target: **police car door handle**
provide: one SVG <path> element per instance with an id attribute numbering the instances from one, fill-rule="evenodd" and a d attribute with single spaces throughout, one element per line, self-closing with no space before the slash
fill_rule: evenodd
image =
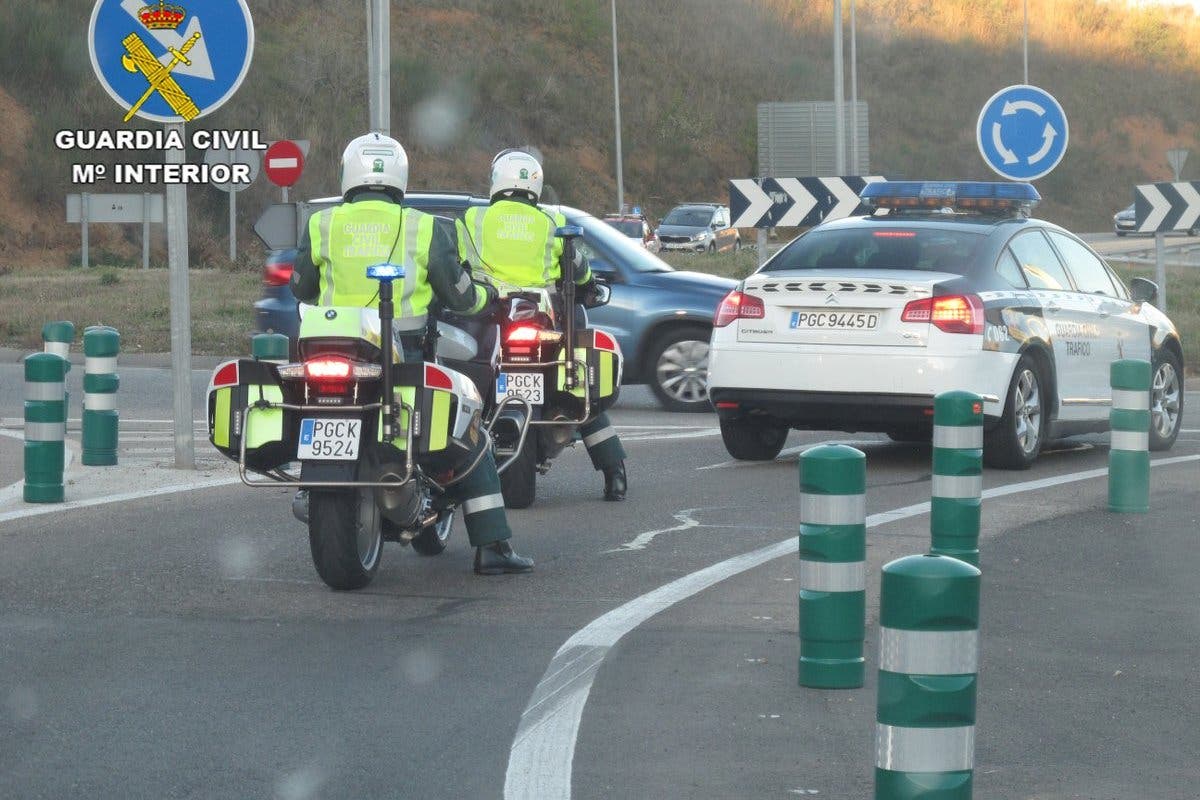
<path id="1" fill-rule="evenodd" d="M 1061 311 L 1061 307 L 1057 303 L 1051 302 L 1045 306 L 1045 310 L 1051 313 L 1057 313 Z"/>

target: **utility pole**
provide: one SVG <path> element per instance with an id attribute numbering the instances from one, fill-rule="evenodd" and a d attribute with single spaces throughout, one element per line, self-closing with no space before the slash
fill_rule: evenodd
<path id="1" fill-rule="evenodd" d="M 371 131 L 390 136 L 390 11 L 389 0 L 366 0 L 368 33 L 369 125 Z"/>
<path id="2" fill-rule="evenodd" d="M 841 0 L 834 0 L 833 9 L 834 18 L 833 23 L 834 99 L 835 167 L 837 176 L 847 175 L 846 152 L 845 116 L 844 85 L 842 7 Z"/>
<path id="3" fill-rule="evenodd" d="M 624 213 L 624 202 L 621 130 L 618 55 L 615 0 L 611 0 L 612 18 L 613 69 L 615 122 L 616 170 L 617 192 L 617 213 Z"/>
<path id="4" fill-rule="evenodd" d="M 850 0 L 850 54 L 851 88 L 850 135 L 851 146 L 850 169 L 853 174 L 861 174 L 865 172 L 860 163 L 860 154 L 858 120 L 858 103 L 856 57 L 856 33 L 855 0 Z"/>

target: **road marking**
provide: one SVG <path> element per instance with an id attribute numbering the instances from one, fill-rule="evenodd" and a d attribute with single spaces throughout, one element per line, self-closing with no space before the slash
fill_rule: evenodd
<path id="1" fill-rule="evenodd" d="M 655 441 L 685 439 L 697 438 L 715 436 L 721 434 L 718 428 L 704 430 L 661 434 L 657 435 L 651 434 L 635 434 L 620 437 L 623 442 L 636 441 Z"/>
<path id="2" fill-rule="evenodd" d="M 791 456 L 796 455 L 812 447 L 841 444 L 850 445 L 869 443 L 883 443 L 889 441 L 881 439 L 835 439 L 803 444 L 781 450 L 773 461 L 777 463 L 789 461 Z M 694 468 L 698 470 L 707 470 L 721 468 L 742 468 L 762 465 L 773 462 L 735 460 L 736 459 Z"/>
<path id="3" fill-rule="evenodd" d="M 582 716 L 595 676 L 609 650 L 624 636 L 650 618 L 720 582 L 777 558 L 796 554 L 797 536 L 726 560 L 677 579 L 605 613 L 571 636 L 556 652 L 523 713 L 509 755 L 505 779 L 504 800 L 570 800 L 574 752 Z M 1102 468 L 986 489 L 983 499 L 1023 493 L 1107 475 L 1107 468 Z M 929 501 L 867 516 L 866 527 L 870 528 L 929 512 Z M 1200 454 L 1151 461 L 1152 468 L 1200 460 Z"/>
<path id="4" fill-rule="evenodd" d="M 681 523 L 672 527 L 641 533 L 631 541 L 621 545 L 614 549 L 605 552 L 610 553 L 634 550 L 642 550 L 657 536 L 664 533 L 680 531 L 699 526 L 701 524 L 691 516 L 693 512 L 700 511 L 698 507 L 677 512 L 672 516 Z"/>
<path id="5" fill-rule="evenodd" d="M 240 479 L 235 475 L 218 478 L 209 478 L 183 483 L 107 496 L 20 509 L 0 514 L 0 523 L 13 520 L 109 504 L 222 486 L 240 483 Z"/>

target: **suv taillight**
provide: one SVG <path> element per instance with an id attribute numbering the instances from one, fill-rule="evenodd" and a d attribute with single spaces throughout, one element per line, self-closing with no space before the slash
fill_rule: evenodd
<path id="1" fill-rule="evenodd" d="M 268 261 L 264 268 L 263 281 L 266 285 L 275 286 L 282 286 L 287 284 L 291 279 L 293 272 L 293 263 L 286 261 Z"/>
<path id="2" fill-rule="evenodd" d="M 761 319 L 765 317 L 765 307 L 761 299 L 734 289 L 722 300 L 714 317 L 714 327 L 723 327 L 740 318 L 751 319 Z"/>
<path id="3" fill-rule="evenodd" d="M 947 333 L 982 334 L 984 329 L 984 308 L 980 298 L 974 294 L 940 296 L 912 301 L 905 306 L 901 316 L 902 322 L 927 322 Z"/>

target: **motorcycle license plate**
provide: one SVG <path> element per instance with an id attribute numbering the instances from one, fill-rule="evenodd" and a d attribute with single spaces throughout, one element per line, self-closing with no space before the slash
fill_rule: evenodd
<path id="1" fill-rule="evenodd" d="M 357 459 L 361 434 L 362 421 L 358 419 L 336 418 L 303 418 L 301 422 L 297 459 L 302 460 L 332 460 L 349 461 Z"/>
<path id="2" fill-rule="evenodd" d="M 541 405 L 544 401 L 544 376 L 540 373 L 515 373 L 501 372 L 498 377 L 496 387 L 496 399 L 498 403 L 508 396 L 516 396 L 524 399 L 533 405 Z"/>

